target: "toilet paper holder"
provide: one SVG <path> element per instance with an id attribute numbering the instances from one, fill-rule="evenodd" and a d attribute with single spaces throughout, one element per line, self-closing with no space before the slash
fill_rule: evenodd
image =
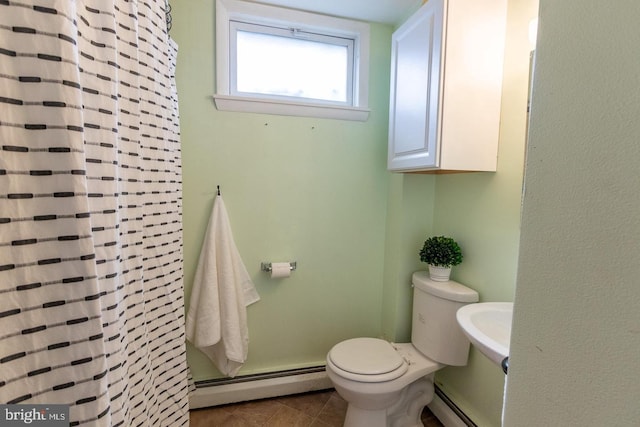
<path id="1" fill-rule="evenodd" d="M 271 272 L 272 270 L 272 263 L 270 262 L 262 262 L 261 265 L 261 270 L 267 272 Z M 297 262 L 293 261 L 294 262 L 289 262 L 290 268 L 291 271 L 295 271 L 297 267 Z"/>

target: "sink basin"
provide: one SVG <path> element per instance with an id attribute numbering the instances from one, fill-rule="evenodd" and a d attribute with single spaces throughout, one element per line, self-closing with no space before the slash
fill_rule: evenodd
<path id="1" fill-rule="evenodd" d="M 513 303 L 509 302 L 485 302 L 465 305 L 458 310 L 456 315 L 457 320 L 463 331 L 475 347 L 492 361 L 500 366 L 503 360 L 509 356 L 509 350 L 513 307 Z"/>

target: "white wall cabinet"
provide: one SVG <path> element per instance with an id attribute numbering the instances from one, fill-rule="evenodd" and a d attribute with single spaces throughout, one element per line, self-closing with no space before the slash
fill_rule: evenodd
<path id="1" fill-rule="evenodd" d="M 496 171 L 497 162 L 506 19 L 506 0 L 430 0 L 392 34 L 392 45 L 388 170 L 403 172 L 430 171 L 435 172 Z"/>

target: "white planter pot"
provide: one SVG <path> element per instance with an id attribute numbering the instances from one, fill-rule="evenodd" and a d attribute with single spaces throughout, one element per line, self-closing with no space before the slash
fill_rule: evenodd
<path id="1" fill-rule="evenodd" d="M 443 267 L 439 266 L 429 265 L 428 267 L 431 280 L 441 282 L 449 281 L 451 271 L 451 267 Z"/>

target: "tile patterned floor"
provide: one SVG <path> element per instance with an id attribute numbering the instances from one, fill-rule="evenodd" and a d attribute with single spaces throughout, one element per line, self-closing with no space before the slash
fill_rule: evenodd
<path id="1" fill-rule="evenodd" d="M 270 399 L 266 399 L 194 410 L 190 414 L 190 427 L 283 427 L 287 426 L 296 427 L 342 427 L 346 412 L 347 404 L 334 390 L 321 391 Z M 441 423 L 426 407 L 421 417 L 425 427 L 442 427 Z"/>

